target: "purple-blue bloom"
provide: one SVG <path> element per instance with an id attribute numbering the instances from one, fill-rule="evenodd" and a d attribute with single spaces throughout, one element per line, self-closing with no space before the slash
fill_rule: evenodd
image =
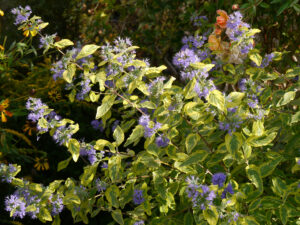
<path id="1" fill-rule="evenodd" d="M 217 173 L 212 176 L 212 182 L 214 185 L 218 185 L 219 187 L 223 187 L 224 183 L 226 179 L 226 175 L 224 173 L 220 172 L 221 173 Z"/>
<path id="2" fill-rule="evenodd" d="M 54 216 L 59 214 L 63 209 L 64 208 L 63 201 L 62 197 L 60 195 L 56 195 L 56 196 L 51 195 L 49 199 L 51 202 L 52 209 L 51 211 L 51 215 Z"/>
<path id="3" fill-rule="evenodd" d="M 135 189 L 134 192 L 133 196 L 133 200 L 134 204 L 138 205 L 142 204 L 145 200 L 143 197 L 143 191 L 138 189 Z"/>
<path id="4" fill-rule="evenodd" d="M 137 221 L 132 225 L 144 225 L 144 221 L 142 220 L 138 221 Z"/>
<path id="5" fill-rule="evenodd" d="M 107 187 L 107 184 L 99 179 L 98 177 L 95 182 L 98 193 L 99 192 L 105 191 Z"/>
<path id="6" fill-rule="evenodd" d="M 163 147 L 161 148 L 167 147 L 170 141 L 168 138 L 163 135 L 158 136 L 155 140 L 155 142 L 158 147 Z"/>
<path id="7" fill-rule="evenodd" d="M 98 130 L 102 132 L 104 131 L 102 119 L 101 121 L 97 120 L 93 120 L 92 122 L 91 120 L 91 124 L 93 128 L 93 129 Z"/>
<path id="8" fill-rule="evenodd" d="M 20 6 L 18 7 L 17 7 L 11 10 L 11 13 L 15 15 L 16 15 L 15 23 L 13 24 L 18 25 L 28 20 L 29 17 L 32 12 L 30 6 L 27 6 L 24 8 Z"/>
<path id="9" fill-rule="evenodd" d="M 54 39 L 57 35 L 56 32 L 55 34 L 49 35 L 47 35 L 40 37 L 40 43 L 39 48 L 47 48 L 45 49 L 50 48 L 48 47 L 54 43 Z"/>
<path id="10" fill-rule="evenodd" d="M 0 178 L 2 182 L 4 182 L 11 183 L 14 176 L 12 175 L 17 171 L 17 167 L 15 165 L 11 164 L 7 165 L 3 163 L 1 163 L 0 166 Z"/>
<path id="11" fill-rule="evenodd" d="M 226 198 L 226 195 L 227 193 L 234 194 L 233 188 L 231 184 L 229 183 L 222 193 L 221 196 L 222 199 Z"/>
<path id="12" fill-rule="evenodd" d="M 114 132 L 114 131 L 119 124 L 120 124 L 120 120 L 115 120 L 113 124 L 112 125 L 112 132 Z"/>
<path id="13" fill-rule="evenodd" d="M 272 61 L 275 56 L 275 54 L 273 53 L 272 53 L 265 55 L 265 56 L 262 61 L 260 66 L 258 66 L 255 64 L 256 66 L 260 68 L 264 68 L 268 66 L 271 61 Z"/>
<path id="14" fill-rule="evenodd" d="M 10 211 L 15 210 L 12 217 L 14 218 L 19 217 L 22 219 L 25 216 L 26 212 L 25 213 L 26 208 L 26 204 L 23 199 L 16 195 L 9 195 L 11 196 L 7 196 L 5 200 L 5 210 L 9 212 L 12 212 Z"/>
<path id="15" fill-rule="evenodd" d="M 148 125 L 150 121 L 150 116 L 148 115 L 142 115 L 139 119 L 139 125 L 141 125 L 145 127 L 148 126 Z"/>
<path id="16" fill-rule="evenodd" d="M 93 145 L 89 144 L 84 143 L 86 142 L 81 142 L 80 145 L 80 155 L 83 156 L 87 156 L 89 161 L 90 161 L 91 164 L 93 164 L 97 161 L 97 157 L 96 150 L 95 150 Z"/>
<path id="17" fill-rule="evenodd" d="M 83 80 L 79 83 L 81 88 L 80 93 L 79 91 L 76 95 L 76 99 L 81 100 L 85 100 L 83 99 L 87 96 L 91 89 L 90 84 L 91 83 L 90 79 L 87 79 Z"/>
<path id="18" fill-rule="evenodd" d="M 180 52 L 176 53 L 173 59 L 173 64 L 180 68 L 184 68 L 185 69 L 191 65 L 189 64 L 195 63 L 200 61 L 198 57 L 193 50 L 191 50 L 187 48 L 187 49 L 179 51 Z"/>

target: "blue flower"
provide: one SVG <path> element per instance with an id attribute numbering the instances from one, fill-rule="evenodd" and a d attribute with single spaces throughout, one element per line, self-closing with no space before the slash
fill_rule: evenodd
<path id="1" fill-rule="evenodd" d="M 224 183 L 226 179 L 226 175 L 224 173 L 220 172 L 221 173 L 217 173 L 212 176 L 212 182 L 214 185 L 218 185 L 219 187 L 223 187 Z"/>
<path id="2" fill-rule="evenodd" d="M 163 148 L 167 146 L 168 146 L 170 140 L 166 137 L 162 135 L 160 136 L 158 136 L 155 141 L 155 142 L 158 147 L 162 147 Z"/>
<path id="3" fill-rule="evenodd" d="M 58 215 L 63 209 L 64 208 L 63 201 L 62 197 L 59 195 L 51 195 L 49 199 L 51 203 L 52 208 L 51 213 L 52 216 Z"/>
<path id="4" fill-rule="evenodd" d="M 221 196 L 222 199 L 226 198 L 226 195 L 227 193 L 234 194 L 233 188 L 231 184 L 229 183 L 222 193 Z"/>
<path id="5" fill-rule="evenodd" d="M 30 6 L 27 6 L 24 8 L 20 6 L 18 7 L 17 7 L 11 10 L 11 13 L 15 15 L 16 15 L 15 23 L 13 24 L 18 25 L 28 20 L 29 17 L 32 12 Z"/>
<path id="6" fill-rule="evenodd" d="M 104 128 L 103 127 L 103 123 L 101 119 L 101 121 L 97 120 L 93 120 L 92 122 L 91 120 L 91 124 L 93 128 L 93 129 L 98 130 L 102 132 L 103 132 Z"/>
<path id="7" fill-rule="evenodd" d="M 193 50 L 191 50 L 187 48 L 187 49 L 179 51 L 181 52 L 176 53 L 173 59 L 173 64 L 177 66 L 177 67 L 181 67 L 185 69 L 186 68 L 190 66 L 190 64 L 200 61 L 198 57 Z"/>
<path id="8" fill-rule="evenodd" d="M 14 195 L 9 195 L 11 196 L 7 196 L 5 200 L 5 210 L 9 212 L 13 211 L 14 209 L 14 212 L 12 216 L 13 218 L 20 217 L 21 219 L 25 216 L 26 212 L 26 204 L 23 198 L 18 197 L 20 196 Z"/>
<path id="9" fill-rule="evenodd" d="M 138 189 L 135 189 L 134 192 L 133 196 L 133 200 L 134 204 L 138 205 L 142 204 L 145 200 L 143 197 L 143 191 Z"/>

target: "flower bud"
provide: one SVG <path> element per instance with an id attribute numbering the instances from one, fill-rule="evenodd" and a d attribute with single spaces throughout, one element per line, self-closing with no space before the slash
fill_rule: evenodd
<path id="1" fill-rule="evenodd" d="M 234 4 L 233 6 L 232 4 L 232 10 L 239 10 L 239 5 L 238 4 Z"/>

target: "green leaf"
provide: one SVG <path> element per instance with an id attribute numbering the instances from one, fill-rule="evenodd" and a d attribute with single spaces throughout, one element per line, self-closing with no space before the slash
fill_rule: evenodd
<path id="1" fill-rule="evenodd" d="M 260 173 L 262 177 L 263 178 L 269 176 L 274 170 L 278 164 L 282 161 L 282 157 L 280 156 L 279 156 L 265 163 L 261 164 L 260 169 Z"/>
<path id="2" fill-rule="evenodd" d="M 291 124 L 296 123 L 300 121 L 300 111 L 299 111 L 293 115 L 292 116 L 291 120 Z"/>
<path id="3" fill-rule="evenodd" d="M 126 141 L 124 145 L 124 147 L 126 147 L 131 144 L 133 143 L 137 144 L 140 139 L 140 138 L 144 136 L 144 127 L 141 125 L 137 125 L 134 129 L 129 137 Z"/>
<path id="4" fill-rule="evenodd" d="M 193 222 L 194 220 L 192 214 L 189 212 L 187 212 L 184 216 L 184 225 L 193 225 L 194 223 Z"/>
<path id="5" fill-rule="evenodd" d="M 185 87 L 183 91 L 183 93 L 186 99 L 190 99 L 196 96 L 197 95 L 195 91 L 194 90 L 195 85 L 197 81 L 196 80 L 194 77 L 193 79 L 189 81 L 187 85 L 185 85 Z"/>
<path id="6" fill-rule="evenodd" d="M 73 138 L 69 140 L 68 145 L 68 150 L 72 155 L 72 159 L 73 157 L 74 162 L 77 162 L 80 154 L 80 146 L 79 142 L 75 139 L 74 140 Z"/>
<path id="7" fill-rule="evenodd" d="M 71 41 L 67 39 L 63 39 L 59 41 L 54 44 L 54 46 L 55 46 L 61 49 L 66 47 L 69 46 L 73 45 L 75 44 Z"/>
<path id="8" fill-rule="evenodd" d="M 238 157 L 240 149 L 243 144 L 243 138 L 241 134 L 236 132 L 232 134 L 227 134 L 226 133 L 225 140 L 226 147 L 228 151 L 232 156 L 232 157 L 236 159 L 240 158 Z"/>
<path id="9" fill-rule="evenodd" d="M 218 90 L 214 90 L 210 92 L 209 91 L 208 99 L 207 99 L 209 104 L 210 104 L 216 107 L 221 111 L 224 112 L 226 111 L 225 104 L 225 99 L 222 93 Z"/>
<path id="10" fill-rule="evenodd" d="M 100 106 L 97 108 L 96 119 L 100 119 L 103 116 L 110 110 L 114 103 L 114 101 L 116 97 L 115 95 L 108 95 L 103 98 L 101 106 Z"/>
<path id="11" fill-rule="evenodd" d="M 121 128 L 122 127 L 117 126 L 114 131 L 113 134 L 113 136 L 116 141 L 117 146 L 119 146 L 124 140 L 124 133 Z"/>
<path id="12" fill-rule="evenodd" d="M 118 224 L 123 225 L 124 225 L 123 215 L 122 214 L 121 210 L 117 209 L 117 210 L 112 211 L 112 216 L 113 218 Z"/>
<path id="13" fill-rule="evenodd" d="M 101 47 L 93 44 L 89 44 L 91 45 L 85 45 L 81 50 L 79 54 L 77 55 L 76 60 L 78 60 L 85 57 L 90 55 L 93 54 L 96 50 L 100 48 Z"/>
<path id="14" fill-rule="evenodd" d="M 195 146 L 198 144 L 199 140 L 199 135 L 194 133 L 192 133 L 188 135 L 185 141 L 186 150 L 188 154 L 191 153 Z"/>
<path id="15" fill-rule="evenodd" d="M 89 165 L 85 167 L 84 166 L 84 171 L 80 179 L 81 180 L 81 184 L 84 186 L 88 186 L 89 182 L 90 184 L 94 178 L 95 175 L 97 170 L 98 166 L 99 163 L 94 163 L 93 165 Z"/>
<path id="16" fill-rule="evenodd" d="M 204 150 L 198 150 L 192 154 L 185 160 L 180 164 L 180 167 L 188 166 L 194 164 L 194 163 L 198 163 L 204 161 L 207 156 L 208 156 L 208 152 Z"/>
<path id="17" fill-rule="evenodd" d="M 285 76 L 285 77 L 290 78 L 298 76 L 300 73 L 300 67 L 295 67 L 297 68 L 289 69 L 287 70 Z"/>
<path id="18" fill-rule="evenodd" d="M 118 155 L 114 156 L 110 157 L 108 163 L 108 168 L 110 179 L 111 177 L 112 182 L 114 182 L 120 179 L 121 177 L 121 168 L 122 170 L 121 163 L 121 157 Z"/>
<path id="19" fill-rule="evenodd" d="M 153 173 L 153 177 L 154 187 L 155 189 L 158 193 L 161 198 L 166 199 L 167 197 L 166 184 L 166 180 L 162 177 L 160 172 L 158 171 L 154 171 Z"/>
<path id="20" fill-rule="evenodd" d="M 249 206 L 249 211 L 253 211 L 259 207 L 260 207 L 261 201 L 260 197 L 259 199 L 257 199 L 251 202 L 251 204 Z"/>
<path id="21" fill-rule="evenodd" d="M 104 139 L 99 139 L 98 141 L 97 139 L 95 146 L 94 146 L 96 150 L 102 151 L 105 148 L 103 147 L 107 147 L 111 150 L 110 151 L 114 153 L 115 152 L 115 148 L 114 148 L 113 144 L 108 141 Z"/>
<path id="22" fill-rule="evenodd" d="M 241 224 L 248 225 L 260 225 L 255 219 L 255 218 L 250 216 L 246 216 L 245 218 L 244 216 L 244 221 L 242 222 L 245 222 Z"/>
<path id="23" fill-rule="evenodd" d="M 97 102 L 100 96 L 100 94 L 97 94 L 93 91 L 91 91 L 89 95 L 91 101 L 93 102 Z"/>
<path id="24" fill-rule="evenodd" d="M 288 91 L 290 92 L 286 92 L 283 96 L 278 102 L 276 105 L 276 107 L 282 106 L 287 104 L 293 100 L 294 100 L 296 93 L 295 91 Z"/>
<path id="25" fill-rule="evenodd" d="M 278 177 L 273 177 L 272 180 L 272 185 L 273 183 L 272 189 L 274 193 L 281 197 L 282 196 L 284 196 L 287 190 L 287 186 L 285 182 Z"/>
<path id="26" fill-rule="evenodd" d="M 162 72 L 163 70 L 167 69 L 167 67 L 163 65 L 162 66 L 156 67 L 145 68 L 145 75 L 150 74 L 158 74 Z"/>
<path id="27" fill-rule="evenodd" d="M 290 7 L 291 3 L 291 1 L 288 1 L 288 0 L 282 4 L 277 11 L 277 16 L 278 16 L 285 10 Z"/>
<path id="28" fill-rule="evenodd" d="M 203 215 L 205 219 L 206 219 L 209 224 L 210 225 L 216 225 L 218 221 L 218 214 L 217 210 L 215 206 L 210 206 L 210 208 L 208 208 L 203 211 Z"/>
<path id="29" fill-rule="evenodd" d="M 124 68 L 127 68 L 131 66 L 138 67 L 146 67 L 147 66 L 145 62 L 141 60 L 134 60 L 132 61 L 124 66 L 126 67 Z"/>
<path id="30" fill-rule="evenodd" d="M 205 64 L 201 62 L 196 62 L 198 63 L 192 63 L 191 66 L 196 69 L 203 70 L 207 71 L 207 72 L 209 71 L 214 67 L 216 66 L 213 64 Z"/>
<path id="31" fill-rule="evenodd" d="M 260 120 L 256 121 L 254 121 L 253 124 L 252 128 L 252 132 L 255 136 L 259 136 L 258 137 L 263 135 L 264 133 L 264 125 L 262 121 Z"/>
<path id="32" fill-rule="evenodd" d="M 58 215 L 57 214 L 54 218 L 54 219 L 52 223 L 52 225 L 60 225 L 61 223 L 60 216 Z"/>
<path id="33" fill-rule="evenodd" d="M 39 216 L 42 220 L 47 221 L 52 221 L 52 218 L 50 213 L 45 207 L 41 207 L 39 212 Z"/>
<path id="34" fill-rule="evenodd" d="M 125 189 L 122 190 L 120 196 L 120 207 L 123 209 L 127 203 L 129 203 L 132 199 L 132 197 L 134 193 L 133 184 L 127 184 Z"/>
<path id="35" fill-rule="evenodd" d="M 74 204 L 79 205 L 81 202 L 80 198 L 75 194 L 69 193 L 65 195 L 63 199 L 64 206 L 65 205 L 72 205 Z"/>
<path id="36" fill-rule="evenodd" d="M 236 72 L 234 66 L 231 64 L 227 64 L 223 66 L 223 70 L 226 71 L 230 72 L 231 74 L 235 74 Z"/>
<path id="37" fill-rule="evenodd" d="M 252 136 L 247 139 L 247 143 L 252 146 L 254 147 L 258 147 L 265 146 L 271 143 L 275 138 L 277 133 L 275 132 L 271 132 L 273 133 L 267 134 L 269 135 L 265 134 L 259 137 L 255 136 Z"/>
<path id="38" fill-rule="evenodd" d="M 264 209 L 278 209 L 278 205 L 279 207 L 282 203 L 282 200 L 280 198 L 276 197 L 268 196 L 266 196 L 262 198 L 261 203 L 261 208 Z"/>
<path id="39" fill-rule="evenodd" d="M 118 198 L 120 194 L 120 192 L 117 186 L 116 185 L 113 185 L 109 186 L 105 192 L 105 196 L 107 200 L 110 204 L 112 206 L 116 208 L 120 207 L 119 206 L 119 203 Z"/>
<path id="40" fill-rule="evenodd" d="M 169 82 L 165 83 L 163 88 L 166 89 L 170 89 L 172 87 L 172 83 L 176 80 L 176 78 L 171 76 L 171 78 L 167 81 Z"/>
<path id="41" fill-rule="evenodd" d="M 247 37 L 249 37 L 261 32 L 259 29 L 250 29 L 246 34 Z"/>
<path id="42" fill-rule="evenodd" d="M 76 69 L 76 65 L 72 63 L 73 64 L 68 65 L 67 70 L 64 71 L 62 77 L 63 75 L 63 79 L 69 83 L 71 83 L 73 80 L 74 74 L 75 76 Z"/>
<path id="43" fill-rule="evenodd" d="M 248 177 L 251 181 L 256 187 L 261 193 L 263 190 L 263 184 L 262 177 L 261 177 L 259 168 L 258 168 L 254 165 L 250 165 L 246 167 L 246 172 Z"/>
<path id="44" fill-rule="evenodd" d="M 260 66 L 262 61 L 262 58 L 258 53 L 254 52 L 248 57 L 258 66 Z"/>
<path id="45" fill-rule="evenodd" d="M 284 224 L 287 224 L 288 220 L 288 213 L 287 209 L 285 205 L 282 205 L 279 209 L 281 222 Z"/>
<path id="46" fill-rule="evenodd" d="M 240 106 L 241 102 L 245 95 L 245 93 L 237 92 L 231 92 L 228 96 L 229 101 L 226 102 L 227 107 L 230 108 L 238 106 Z"/>

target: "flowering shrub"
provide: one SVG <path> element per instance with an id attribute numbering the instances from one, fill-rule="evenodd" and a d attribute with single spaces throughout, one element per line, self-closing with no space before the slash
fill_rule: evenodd
<path id="1" fill-rule="evenodd" d="M 78 137 L 79 124 L 70 119 L 61 117 L 41 99 L 32 97 L 27 100 L 28 120 L 37 123 L 38 138 L 43 135 L 50 135 L 57 144 L 64 147 L 70 153 L 70 157 L 58 163 L 57 171 L 65 169 L 71 161 L 77 162 L 82 159 L 86 164 L 80 177 L 71 177 L 64 180 L 55 180 L 48 185 L 31 182 L 16 177 L 21 167 L 1 164 L 0 169 L 1 180 L 16 186 L 16 192 L 5 199 L 5 209 L 15 218 L 29 216 L 33 219 L 38 218 L 41 222 L 51 221 L 55 224 L 60 224 L 60 214 L 64 209 L 70 211 L 75 222 L 82 221 L 88 225 L 89 216 L 94 217 L 101 211 L 108 211 L 116 223 L 121 224 L 242 224 L 287 224 L 299 222 L 300 212 L 298 205 L 300 201 L 299 162 L 299 122 L 300 118 L 298 93 L 299 83 L 295 78 L 299 75 L 299 66 L 281 73 L 271 66 L 272 60 L 281 60 L 282 54 L 274 51 L 263 58 L 255 48 L 254 35 L 260 31 L 243 22 L 241 13 L 237 12 L 229 15 L 224 10 L 218 10 L 214 29 L 183 38 L 183 48 L 174 56 L 173 63 L 180 70 L 181 80 L 161 75 L 166 66 L 151 67 L 147 59 L 136 59 L 136 48 L 129 39 L 117 38 L 114 42 L 99 46 L 92 44 L 80 45 L 68 50 L 64 49 L 75 44 L 66 38 L 56 42 L 53 35 L 42 35 L 41 30 L 47 25 L 37 17 L 30 18 L 28 7 L 12 10 L 17 17 L 16 24 L 23 30 L 26 37 L 41 36 L 41 46 L 46 51 L 53 48 L 61 53 L 61 60 L 52 63 L 53 80 L 64 79 L 70 102 L 81 101 L 93 102 L 97 107 L 96 114 L 90 122 L 99 138 L 90 142 Z M 200 22 L 208 21 L 200 17 Z"/>

